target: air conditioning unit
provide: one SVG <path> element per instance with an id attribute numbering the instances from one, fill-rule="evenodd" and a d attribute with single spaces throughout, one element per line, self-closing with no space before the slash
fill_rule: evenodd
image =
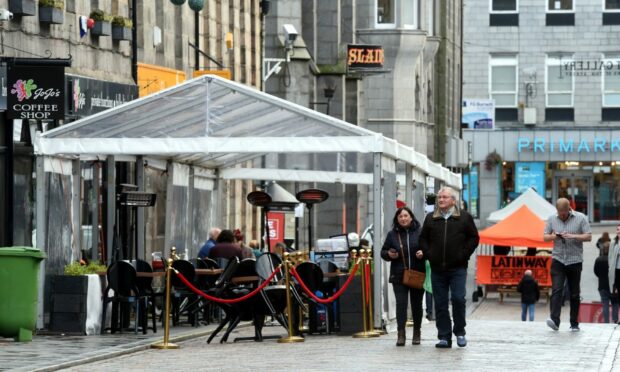
<path id="1" fill-rule="evenodd" d="M 529 107 L 525 107 L 523 113 L 523 123 L 526 125 L 535 125 L 536 123 L 536 108 Z"/>

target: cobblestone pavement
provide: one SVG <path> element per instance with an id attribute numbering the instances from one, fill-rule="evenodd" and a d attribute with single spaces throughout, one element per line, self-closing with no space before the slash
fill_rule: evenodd
<path id="1" fill-rule="evenodd" d="M 471 303 L 471 294 L 475 287 L 475 262 L 469 267 L 468 288 L 468 336 L 470 343 L 465 349 L 439 350 L 434 349 L 436 331 L 432 322 L 423 325 L 423 344 L 419 347 L 394 348 L 394 334 L 375 339 L 366 340 L 340 336 L 309 336 L 303 344 L 279 344 L 270 339 L 260 344 L 251 342 L 206 345 L 205 337 L 215 326 L 172 328 L 173 339 L 183 347 L 179 350 L 158 351 L 149 349 L 150 344 L 161 341 L 163 330 L 154 335 L 150 333 L 145 336 L 129 333 L 100 336 L 35 336 L 33 342 L 23 344 L 0 338 L 0 371 L 49 371 L 71 366 L 75 371 L 108 370 L 149 370 L 161 368 L 172 360 L 176 370 L 286 370 L 338 370 L 354 368 L 361 370 L 391 370 L 439 368 L 471 371 L 506 369 L 531 370 L 590 370 L 611 371 L 614 367 L 620 372 L 618 341 L 620 337 L 620 326 L 591 324 L 582 324 L 582 332 L 575 334 L 566 331 L 569 310 L 566 306 L 562 312 L 563 329 L 559 332 L 551 332 L 543 323 L 549 314 L 548 305 L 543 300 L 537 305 L 535 322 L 521 322 L 519 298 L 512 296 L 499 305 L 496 294 L 491 293 L 485 301 Z M 593 242 L 586 244 L 584 251 L 584 269 L 582 275 L 582 295 L 584 302 L 599 301 L 596 279 L 592 271 L 593 263 L 598 252 L 594 243 L 603 230 L 614 231 L 614 226 L 594 228 Z M 267 327 L 264 334 L 283 334 L 280 327 Z M 237 336 L 252 332 L 250 327 L 239 330 Z"/>
<path id="2" fill-rule="evenodd" d="M 204 337 L 182 342 L 179 350 L 150 350 L 68 369 L 70 371 L 114 371 L 118 370 L 145 371 L 155 370 L 167 365 L 179 371 L 199 370 L 224 371 L 339 371 L 347 370 L 384 371 L 420 370 L 491 371 L 517 370 L 522 371 L 605 371 L 620 370 L 618 342 L 620 335 L 620 326 L 592 324 L 584 324 L 580 333 L 570 333 L 567 325 L 557 332 L 552 331 L 540 322 L 527 322 L 472 320 L 467 327 L 469 343 L 467 347 L 442 350 L 434 348 L 436 331 L 433 323 L 424 324 L 422 331 L 422 344 L 418 346 L 395 347 L 395 334 L 388 335 L 373 339 L 356 339 L 344 336 L 307 336 L 305 343 L 289 344 L 280 344 L 273 340 L 267 340 L 262 343 L 247 342 L 207 345 Z M 281 328 L 271 328 L 264 333 L 281 334 Z M 246 328 L 235 335 L 249 335 L 252 329 Z"/>

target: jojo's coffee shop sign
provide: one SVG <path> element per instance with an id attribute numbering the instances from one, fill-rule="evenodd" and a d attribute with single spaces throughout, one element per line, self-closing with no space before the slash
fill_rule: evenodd
<path id="1" fill-rule="evenodd" d="M 64 120 L 64 67 L 56 66 L 24 66 L 17 65 L 8 67 L 7 94 L 7 114 L 9 119 Z"/>

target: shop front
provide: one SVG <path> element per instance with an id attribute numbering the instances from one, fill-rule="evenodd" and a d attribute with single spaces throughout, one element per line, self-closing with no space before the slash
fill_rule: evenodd
<path id="1" fill-rule="evenodd" d="M 472 149 L 472 161 L 474 174 L 469 176 L 479 181 L 479 185 L 472 184 L 470 188 L 478 186 L 479 190 L 469 190 L 469 195 L 481 194 L 480 216 L 484 219 L 492 211 L 509 203 L 530 187 L 534 187 L 539 194 L 553 204 L 561 197 L 569 199 L 573 209 L 586 214 L 591 222 L 608 222 L 620 220 L 620 130 L 605 129 L 601 130 L 589 129 L 587 130 L 464 130 L 464 138 L 476 144 Z M 478 177 L 477 171 L 483 173 Z"/>

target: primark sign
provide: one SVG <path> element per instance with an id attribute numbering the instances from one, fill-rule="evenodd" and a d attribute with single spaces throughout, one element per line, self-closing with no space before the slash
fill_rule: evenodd
<path id="1" fill-rule="evenodd" d="M 605 138 L 583 139 L 578 140 L 572 139 L 567 139 L 549 140 L 545 138 L 528 138 L 523 137 L 518 138 L 517 147 L 518 153 L 526 152 L 541 153 L 620 153 L 620 138 L 610 140 Z"/>

